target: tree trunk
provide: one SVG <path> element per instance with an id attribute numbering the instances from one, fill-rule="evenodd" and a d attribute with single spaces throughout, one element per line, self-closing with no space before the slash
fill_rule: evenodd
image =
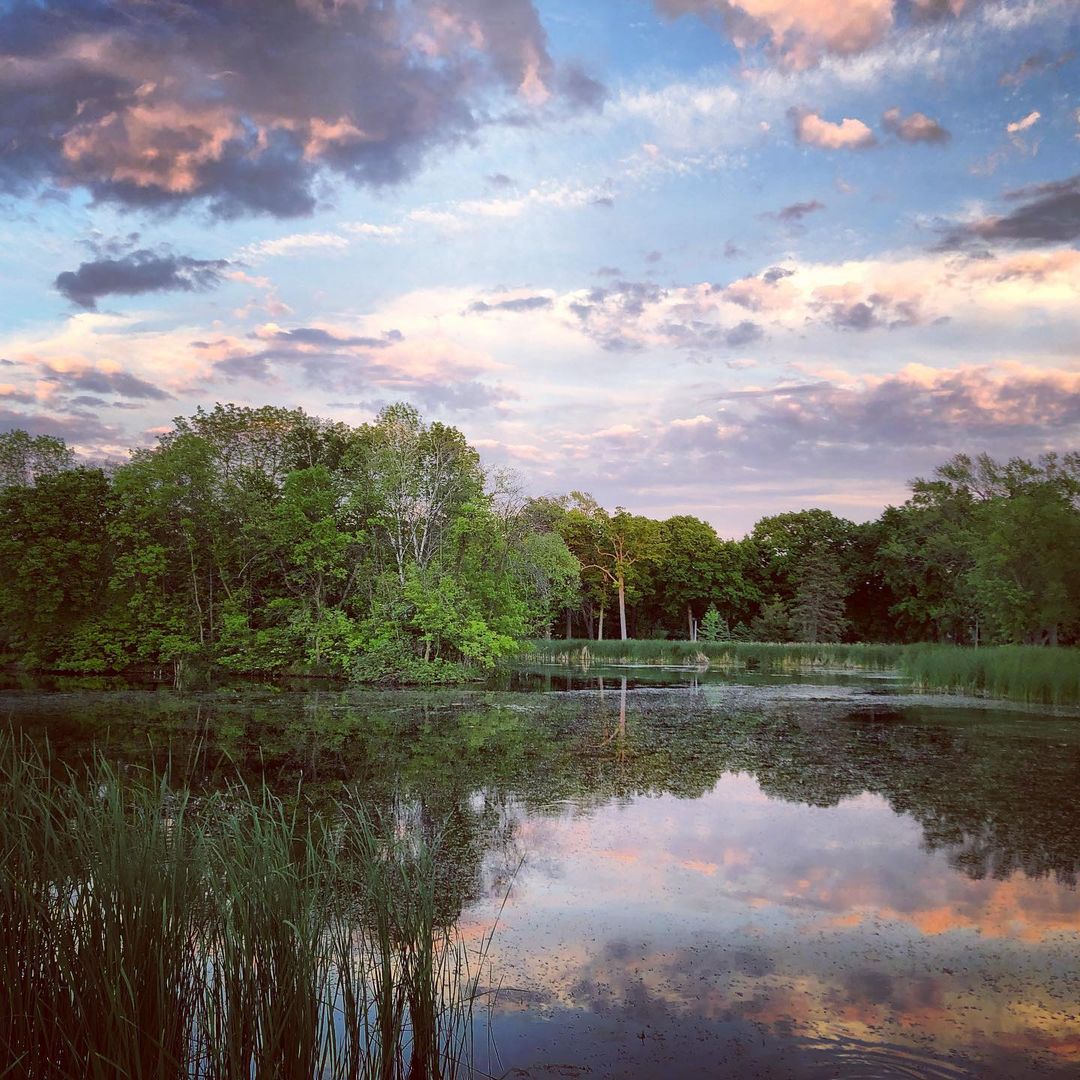
<path id="1" fill-rule="evenodd" d="M 626 610 L 625 605 L 625 587 L 624 580 L 620 578 L 618 584 L 619 606 L 621 640 L 626 641 L 627 637 Z"/>
<path id="2" fill-rule="evenodd" d="M 569 606 L 566 610 L 566 629 L 565 638 L 569 641 L 572 637 L 572 612 Z"/>
<path id="3" fill-rule="evenodd" d="M 687 609 L 689 639 L 692 643 L 696 640 L 695 627 L 692 609 L 688 602 Z"/>
<path id="4" fill-rule="evenodd" d="M 604 607 L 601 603 L 599 614 L 597 641 L 603 641 L 603 636 L 604 612 Z"/>

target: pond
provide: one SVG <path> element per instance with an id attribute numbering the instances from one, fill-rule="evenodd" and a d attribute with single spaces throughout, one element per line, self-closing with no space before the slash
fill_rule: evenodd
<path id="1" fill-rule="evenodd" d="M 894 679 L 846 674 L 739 679 L 675 672 L 595 670 L 586 675 L 523 673 L 489 688 L 391 692 L 321 687 L 242 687 L 186 696 L 161 688 L 56 682 L 47 687 L 6 684 L 0 705 L 10 725 L 48 739 L 59 759 L 75 760 L 97 749 L 126 768 L 167 765 L 195 789 L 214 786 L 236 770 L 319 806 L 346 785 L 374 804 L 406 800 L 449 827 L 443 901 L 467 938 L 479 939 L 498 922 L 488 959 L 490 992 L 477 1018 L 476 1067 L 492 1076 L 1001 1077 L 1076 1075 L 1080 1065 L 1080 718 L 969 700 L 910 694 Z"/>

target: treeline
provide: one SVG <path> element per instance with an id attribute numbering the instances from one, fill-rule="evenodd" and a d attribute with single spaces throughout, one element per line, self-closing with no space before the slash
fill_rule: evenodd
<path id="1" fill-rule="evenodd" d="M 460 665 L 489 666 L 525 636 L 539 634 L 576 595 L 579 567 L 558 535 L 529 528 L 523 501 L 482 469 L 478 455 L 456 428 L 425 422 L 410 406 L 387 407 L 372 424 L 353 427 L 308 416 L 302 410 L 220 406 L 177 421 L 152 450 L 135 450 L 127 463 L 112 469 L 81 467 L 59 441 L 12 431 L 0 442 L 0 648 L 29 667 L 89 671 L 169 666 L 178 676 L 216 667 L 239 672 L 324 672 L 366 679 L 397 678 L 431 680 L 459 674 Z"/>
<path id="2" fill-rule="evenodd" d="M 819 508 L 765 517 L 744 540 L 723 540 L 707 522 L 682 515 L 659 521 L 617 509 L 610 513 L 584 493 L 527 499 L 499 474 L 487 473 L 460 431 L 396 404 L 359 428 L 315 418 L 299 410 L 219 406 L 176 421 L 154 449 L 134 451 L 128 462 L 108 469 L 85 467 L 60 440 L 13 431 L 0 438 L 0 651 L 28 667 L 91 671 L 167 666 L 176 672 L 217 667 L 240 672 L 327 672 L 363 679 L 436 679 L 460 674 L 461 665 L 489 667 L 527 636 L 831 642 L 1070 643 L 1080 629 L 1080 453 L 1003 463 L 959 455 L 913 486 L 908 501 L 861 525 Z"/>

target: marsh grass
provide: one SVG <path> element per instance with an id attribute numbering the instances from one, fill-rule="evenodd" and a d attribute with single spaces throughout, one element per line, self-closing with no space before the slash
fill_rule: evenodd
<path id="1" fill-rule="evenodd" d="M 0 1077 L 231 1080 L 238 1078 L 454 1077 L 470 1075 L 472 1014 L 489 937 L 471 952 L 439 915 L 436 891 L 440 839 L 378 828 L 362 808 L 343 800 L 331 818 L 301 818 L 265 789 L 242 788 L 196 800 L 160 778 L 130 779 L 100 760 L 83 774 L 59 774 L 24 738 L 0 737 Z"/>
<path id="2" fill-rule="evenodd" d="M 1033 703 L 1068 706 L 1080 704 L 1080 648 L 1011 645 L 971 648 L 945 644 L 781 644 L 742 642 L 700 642 L 653 640 L 606 641 L 576 640 L 529 641 L 518 658 L 522 662 L 570 666 L 586 670 L 595 665 L 656 665 L 785 673 L 816 670 L 893 671 L 909 677 L 914 687 L 922 690 L 947 691 Z"/>
<path id="3" fill-rule="evenodd" d="M 1063 705 L 1080 705 L 1080 649 L 1014 645 L 983 647 L 978 649 L 936 645 L 912 645 L 905 649 L 902 660 L 902 669 L 918 688 L 951 690 L 1038 704 Z"/>
<path id="4" fill-rule="evenodd" d="M 904 646 L 865 644 L 783 644 L 744 642 L 694 642 L 675 640 L 550 640 L 535 640 L 527 643 L 519 658 L 528 662 L 571 665 L 588 667 L 595 664 L 616 665 L 661 665 L 683 667 L 760 670 L 765 671 L 796 671 L 816 668 L 885 670 L 898 667 Z"/>

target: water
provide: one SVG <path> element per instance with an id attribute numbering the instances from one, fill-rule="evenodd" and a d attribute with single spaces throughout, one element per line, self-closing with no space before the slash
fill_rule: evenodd
<path id="1" fill-rule="evenodd" d="M 477 941 L 497 918 L 485 1009 L 480 1010 L 476 1065 L 490 1075 L 513 1077 L 1024 1077 L 1077 1075 L 1080 1070 L 1080 720 L 946 697 L 914 697 L 893 679 L 835 675 L 736 682 L 691 674 L 635 672 L 633 679 L 520 677 L 500 688 L 414 693 L 247 687 L 185 697 L 160 689 L 10 688 L 0 693 L 0 707 L 14 725 L 48 737 L 61 757 L 75 760 L 94 746 L 134 770 L 152 759 L 198 788 L 220 784 L 238 768 L 318 807 L 346 784 L 377 804 L 403 800 L 452 825 L 443 900 L 465 934 Z"/>

